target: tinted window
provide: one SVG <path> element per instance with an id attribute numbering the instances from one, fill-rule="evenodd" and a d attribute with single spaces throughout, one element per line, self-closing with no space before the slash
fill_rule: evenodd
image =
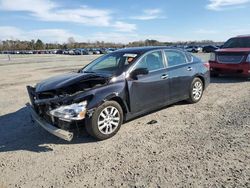
<path id="1" fill-rule="evenodd" d="M 165 51 L 166 59 L 167 57 L 168 65 L 169 67 L 178 65 L 185 64 L 186 62 L 186 58 L 184 54 L 180 52 L 172 51 Z"/>
<path id="2" fill-rule="evenodd" d="M 227 41 L 223 46 L 223 48 L 250 48 L 250 37 L 243 37 L 241 38 L 232 38 Z"/>
<path id="3" fill-rule="evenodd" d="M 157 52 L 152 52 L 143 57 L 140 61 L 141 62 L 138 62 L 134 69 L 141 68 L 146 68 L 150 71 L 158 70 L 159 69 L 164 68 L 164 65 L 161 51 L 155 51 Z"/>

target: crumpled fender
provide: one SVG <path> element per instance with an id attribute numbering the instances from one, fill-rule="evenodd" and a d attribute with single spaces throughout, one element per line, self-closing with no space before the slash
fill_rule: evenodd
<path id="1" fill-rule="evenodd" d="M 126 102 L 126 93 L 125 81 L 124 80 L 119 82 L 107 85 L 103 87 L 94 89 L 86 92 L 81 97 L 82 100 L 87 98 L 88 97 L 89 97 L 88 101 L 87 110 L 92 113 L 87 113 L 91 116 L 95 109 L 106 101 L 107 101 L 113 98 L 120 98 L 122 102 L 123 100 L 123 105 L 125 106 L 127 111 L 128 111 L 128 106 Z M 77 98 L 74 100 L 78 100 L 81 98 L 77 99 Z"/>

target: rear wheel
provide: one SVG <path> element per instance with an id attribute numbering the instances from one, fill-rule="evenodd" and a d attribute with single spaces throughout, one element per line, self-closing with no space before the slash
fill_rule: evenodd
<path id="1" fill-rule="evenodd" d="M 123 121 L 123 112 L 121 107 L 117 102 L 113 101 L 107 101 L 98 107 L 95 111 L 91 118 L 87 119 L 86 125 L 86 129 L 89 134 L 95 138 L 99 140 L 104 140 L 110 138 L 116 134 L 118 132 Z"/>
<path id="2" fill-rule="evenodd" d="M 192 82 L 191 87 L 190 85 L 189 97 L 188 101 L 191 103 L 195 103 L 199 102 L 202 97 L 204 88 L 202 80 L 200 78 L 196 77 Z"/>

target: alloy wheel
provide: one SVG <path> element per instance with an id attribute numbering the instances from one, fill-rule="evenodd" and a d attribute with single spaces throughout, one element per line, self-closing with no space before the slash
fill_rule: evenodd
<path id="1" fill-rule="evenodd" d="M 105 108 L 101 111 L 101 112 L 98 118 L 98 123 L 97 121 L 99 131 L 103 134 L 110 134 L 114 132 L 119 125 L 120 121 L 120 114 L 118 110 L 118 109 L 113 106 L 109 106 Z"/>
<path id="2" fill-rule="evenodd" d="M 201 82 L 197 81 L 196 81 L 193 86 L 193 90 L 192 91 L 193 97 L 195 100 L 199 100 L 201 98 L 203 90 L 203 86 Z"/>

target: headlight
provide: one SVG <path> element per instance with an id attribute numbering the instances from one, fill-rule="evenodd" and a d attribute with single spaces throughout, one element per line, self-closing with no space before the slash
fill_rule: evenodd
<path id="1" fill-rule="evenodd" d="M 85 118 L 86 113 L 86 109 L 87 101 L 83 101 L 83 102 L 71 104 L 72 105 L 62 106 L 60 107 L 50 111 L 49 113 L 53 116 L 63 119 L 68 120 L 81 120 Z"/>
<path id="2" fill-rule="evenodd" d="M 214 53 L 210 53 L 210 61 L 215 61 L 216 59 L 216 54 Z"/>

